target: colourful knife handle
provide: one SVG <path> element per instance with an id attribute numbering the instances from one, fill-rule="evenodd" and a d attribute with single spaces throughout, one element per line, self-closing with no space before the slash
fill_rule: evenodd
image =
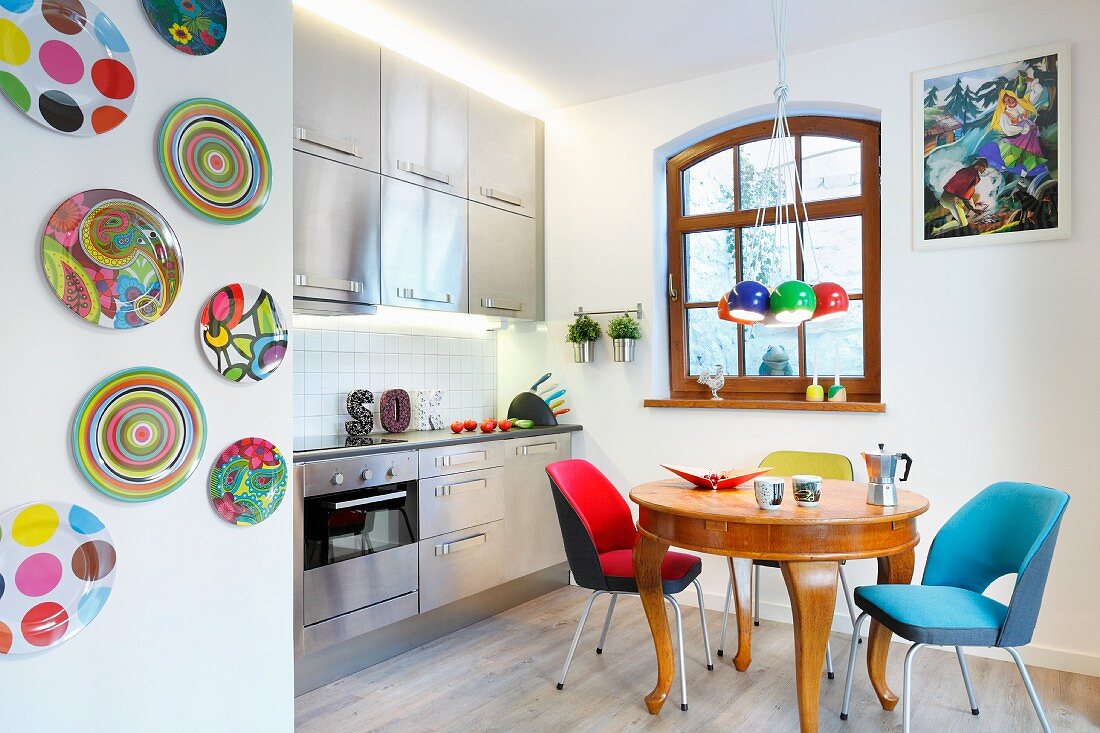
<path id="1" fill-rule="evenodd" d="M 545 402 L 549 403 L 565 395 L 567 390 L 561 389 L 543 398 Z"/>
<path id="2" fill-rule="evenodd" d="M 565 400 L 560 398 L 552 402 L 548 405 L 551 410 L 557 409 L 565 404 Z"/>
<path id="3" fill-rule="evenodd" d="M 557 416 L 563 415 L 569 412 L 570 412 L 570 408 L 562 408 L 564 409 L 560 409 L 553 412 L 554 415 Z"/>
<path id="4" fill-rule="evenodd" d="M 551 385 L 540 390 L 538 393 L 540 397 L 544 397 L 560 387 L 556 382 L 555 384 Z"/>
<path id="5" fill-rule="evenodd" d="M 539 386 L 550 378 L 552 373 L 546 373 L 541 377 L 531 386 L 530 391 L 536 391 Z"/>

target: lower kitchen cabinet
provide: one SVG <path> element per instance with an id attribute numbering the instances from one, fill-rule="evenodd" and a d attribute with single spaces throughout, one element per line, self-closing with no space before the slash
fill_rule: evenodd
<path id="1" fill-rule="evenodd" d="M 419 546 L 420 612 L 423 613 L 498 585 L 505 581 L 504 521 L 496 521 L 420 541 Z"/>
<path id="2" fill-rule="evenodd" d="M 552 494 L 545 468 L 550 463 L 571 458 L 571 435 L 561 434 L 518 439 L 506 441 L 503 478 L 505 489 L 504 545 L 508 560 L 504 580 L 512 580 L 566 561 L 566 557 Z"/>

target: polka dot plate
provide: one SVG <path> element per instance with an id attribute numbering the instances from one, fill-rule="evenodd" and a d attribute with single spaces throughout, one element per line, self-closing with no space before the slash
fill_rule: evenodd
<path id="1" fill-rule="evenodd" d="M 272 182 L 271 162 L 267 148 L 258 130 L 242 113 L 227 103 L 214 99 L 197 98 L 183 101 L 168 113 L 161 128 L 159 147 L 161 169 L 166 181 L 178 198 L 200 216 L 216 223 L 233 224 L 247 221 L 259 213 L 268 200 Z"/>
<path id="2" fill-rule="evenodd" d="M 0 89 L 14 105 L 40 124 L 62 133 L 87 136 L 108 132 L 123 122 L 130 112 L 136 93 L 136 68 L 126 40 L 108 16 L 88 0 L 0 0 Z"/>
<path id="3" fill-rule="evenodd" d="M 46 650 L 72 638 L 94 620 L 108 599 L 115 580 L 116 551 L 111 536 L 104 525 L 92 512 L 78 505 L 63 503 L 34 503 L 14 508 L 0 515 L 0 654 L 26 654 Z"/>
<path id="4" fill-rule="evenodd" d="M 150 367 L 139 367 L 118 372 L 106 378 L 89 393 L 77 412 L 72 431 L 73 454 L 78 467 L 93 487 L 114 498 L 133 502 L 150 501 L 167 495 L 184 483 L 197 467 L 206 443 L 205 414 L 196 394 L 181 378 L 167 371 Z"/>

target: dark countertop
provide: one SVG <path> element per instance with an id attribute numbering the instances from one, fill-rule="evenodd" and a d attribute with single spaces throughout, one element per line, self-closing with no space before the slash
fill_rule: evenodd
<path id="1" fill-rule="evenodd" d="M 377 453 L 390 453 L 407 450 L 413 450 L 451 445 L 552 435 L 581 431 L 583 426 L 575 424 L 561 424 L 556 426 L 525 429 L 513 428 L 505 433 L 498 430 L 491 433 L 482 433 L 479 429 L 474 432 L 453 433 L 450 429 L 431 431 L 411 431 L 399 434 L 394 434 L 382 432 L 372 433 L 370 437 L 377 438 L 395 438 L 407 441 L 400 443 L 388 443 L 362 446 L 342 447 L 319 450 L 294 452 L 294 462 L 299 463 Z"/>

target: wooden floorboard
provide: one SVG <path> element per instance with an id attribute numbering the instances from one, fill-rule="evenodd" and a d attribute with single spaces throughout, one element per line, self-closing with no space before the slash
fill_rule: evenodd
<path id="1" fill-rule="evenodd" d="M 754 632 L 752 666 L 743 674 L 732 669 L 729 656 L 717 658 L 715 671 L 707 671 L 697 608 L 684 607 L 689 711 L 681 711 L 678 678 L 661 715 L 649 716 L 642 701 L 657 676 L 653 648 L 638 598 L 620 597 L 603 655 L 594 654 L 608 601 L 601 599 L 595 603 L 563 691 L 554 689 L 587 592 L 571 586 L 552 593 L 297 698 L 296 727 L 299 733 L 400 733 L 503 732 L 590 733 L 757 731 L 793 731 L 798 730 L 793 675 L 793 639 L 790 625 L 763 621 Z M 914 668 L 914 730 L 938 733 L 998 733 L 1041 730 L 1013 663 L 967 657 L 982 714 L 972 717 L 954 653 L 929 648 L 918 655 Z M 848 637 L 837 633 L 832 640 L 837 679 L 822 679 L 821 733 L 901 731 L 900 710 L 890 714 L 880 709 L 859 659 L 849 721 L 838 720 L 848 653 Z M 1033 667 L 1030 672 L 1055 731 L 1100 731 L 1100 679 Z M 888 672 L 891 683 L 899 693 L 904 646 L 894 644 Z M 712 645 L 717 646 L 721 614 L 708 611 Z"/>

